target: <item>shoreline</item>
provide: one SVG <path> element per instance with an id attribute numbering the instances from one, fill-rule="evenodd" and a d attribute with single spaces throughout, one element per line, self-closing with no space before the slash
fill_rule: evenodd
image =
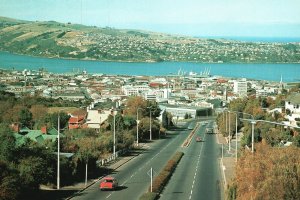
<path id="1" fill-rule="evenodd" d="M 152 60 L 131 61 L 121 60 L 99 60 L 92 58 L 88 58 L 82 59 L 66 57 L 49 57 L 32 55 L 28 54 L 24 54 L 13 52 L 8 51 L 0 50 L 0 53 L 4 53 L 16 55 L 20 56 L 35 57 L 33 58 L 50 59 L 66 60 L 85 61 L 89 61 L 104 62 L 113 63 L 111 62 L 122 63 L 160 63 L 169 62 L 186 63 L 190 63 L 209 64 L 240 64 L 244 65 L 249 64 L 300 64 L 300 59 L 299 62 L 263 62 L 265 63 L 259 62 L 207 62 L 193 61 L 189 61 L 181 60 L 183 61 L 171 60 L 158 61 Z"/>

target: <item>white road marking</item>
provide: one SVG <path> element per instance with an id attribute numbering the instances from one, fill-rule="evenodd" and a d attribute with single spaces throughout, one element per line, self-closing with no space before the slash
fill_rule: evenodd
<path id="1" fill-rule="evenodd" d="M 192 185 L 190 194 L 189 199 L 190 200 L 192 199 L 192 195 L 194 186 L 197 173 L 198 168 L 200 161 L 201 156 L 203 149 L 204 144 L 203 142 L 200 150 L 200 154 L 199 154 L 197 163 L 195 171 L 194 178 Z M 205 140 L 206 135 L 205 133 L 203 140 Z"/>

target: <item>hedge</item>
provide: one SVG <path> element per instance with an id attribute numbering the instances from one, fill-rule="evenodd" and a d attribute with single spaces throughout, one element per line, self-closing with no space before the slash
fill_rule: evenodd
<path id="1" fill-rule="evenodd" d="M 145 193 L 141 196 L 139 200 L 154 200 L 158 199 L 158 194 L 156 193 L 146 192 L 148 193 Z"/>
<path id="2" fill-rule="evenodd" d="M 174 156 L 170 159 L 162 170 L 157 177 L 156 176 L 153 182 L 152 192 L 158 193 L 158 194 L 162 191 L 164 187 L 167 183 L 170 178 L 176 167 L 183 155 L 183 152 L 176 152 Z M 149 191 L 151 191 L 151 185 L 149 188 Z"/>
<path id="3" fill-rule="evenodd" d="M 140 200 L 154 200 L 158 198 L 159 196 L 159 195 L 167 183 L 175 169 L 177 165 L 181 159 L 184 154 L 183 152 L 176 152 L 174 156 L 170 159 L 159 174 L 153 181 L 152 190 L 152 192 L 148 192 L 143 194 L 140 198 Z M 151 185 L 148 190 L 151 191 Z"/>

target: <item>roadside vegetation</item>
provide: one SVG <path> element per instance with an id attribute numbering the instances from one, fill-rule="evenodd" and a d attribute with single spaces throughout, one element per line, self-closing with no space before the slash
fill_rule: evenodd
<path id="1" fill-rule="evenodd" d="M 113 116 L 109 116 L 107 120 L 103 123 L 100 130 L 90 129 L 86 128 L 67 130 L 69 116 L 66 111 L 72 106 L 70 110 L 74 110 L 74 107 L 85 106 L 84 102 L 75 102 L 64 101 L 60 99 L 56 100 L 51 100 L 38 97 L 32 97 L 16 98 L 13 94 L 5 92 L 0 92 L 0 199 L 9 200 L 25 198 L 33 192 L 38 191 L 41 184 L 50 188 L 56 188 L 57 156 L 57 141 L 46 140 L 42 143 L 27 138 L 21 143 L 17 142 L 18 138 L 15 130 L 12 129 L 12 124 L 19 124 L 21 128 L 39 130 L 44 126 L 57 129 L 59 111 L 61 132 L 60 143 L 60 151 L 68 154 L 70 156 L 61 156 L 60 168 L 61 172 L 61 186 L 72 184 L 84 181 L 85 175 L 85 167 L 88 166 L 88 178 L 94 178 L 99 177 L 104 171 L 97 163 L 113 153 L 113 131 L 114 121 Z M 139 107 L 139 142 L 146 142 L 149 138 L 150 120 L 149 116 L 151 110 L 152 130 L 152 138 L 157 139 L 165 136 L 167 128 L 172 126 L 172 116 L 168 113 L 164 114 L 162 126 L 156 118 L 160 115 L 160 110 L 157 103 L 144 100 L 139 97 L 133 97 L 128 100 L 125 106 L 120 107 L 115 117 L 117 151 L 122 150 L 129 150 L 135 147 L 137 123 L 136 122 L 136 112 Z"/>
<path id="2" fill-rule="evenodd" d="M 300 147 L 300 138 L 299 129 L 292 128 L 261 122 L 256 122 L 254 131 L 255 147 L 255 152 L 252 154 L 248 149 L 251 145 L 251 122 L 238 120 L 238 131 L 242 133 L 241 144 L 243 148 L 240 149 L 238 163 L 237 161 L 235 178 L 229 185 L 227 192 L 227 199 L 300 199 Z M 277 111 L 269 113 L 265 110 L 270 110 L 276 108 L 283 108 L 286 97 L 293 92 L 300 92 L 300 88 L 299 85 L 289 91 L 277 96 L 275 99 L 269 98 L 260 98 L 250 97 L 243 99 L 232 100 L 228 106 L 228 110 L 233 111 L 247 113 L 253 116 L 254 120 L 265 120 L 275 122 L 280 122 L 285 121 L 284 115 L 289 114 L 289 110 L 283 110 L 283 114 Z M 225 112 L 219 114 L 217 120 L 219 131 L 223 136 L 228 137 L 228 132 L 226 132 L 226 118 Z M 236 113 L 228 113 L 226 117 L 231 118 L 230 124 L 227 128 L 228 131 L 230 125 L 230 135 L 235 137 L 236 117 Z M 239 113 L 237 118 L 242 118 L 253 119 L 249 115 Z M 292 146 L 287 147 L 283 145 L 287 142 L 292 142 Z"/>

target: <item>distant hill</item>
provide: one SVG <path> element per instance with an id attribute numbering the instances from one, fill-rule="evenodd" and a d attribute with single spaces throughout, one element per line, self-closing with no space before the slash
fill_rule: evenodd
<path id="1" fill-rule="evenodd" d="M 257 43 L 218 39 L 203 39 L 138 30 L 130 30 L 116 29 L 108 27 L 102 28 L 77 24 L 65 23 L 61 23 L 53 21 L 26 21 L 0 17 L 0 51 L 6 51 L 21 54 L 46 57 L 98 60 L 105 61 L 142 62 L 175 61 L 182 61 L 224 63 L 300 63 L 300 43 Z"/>

